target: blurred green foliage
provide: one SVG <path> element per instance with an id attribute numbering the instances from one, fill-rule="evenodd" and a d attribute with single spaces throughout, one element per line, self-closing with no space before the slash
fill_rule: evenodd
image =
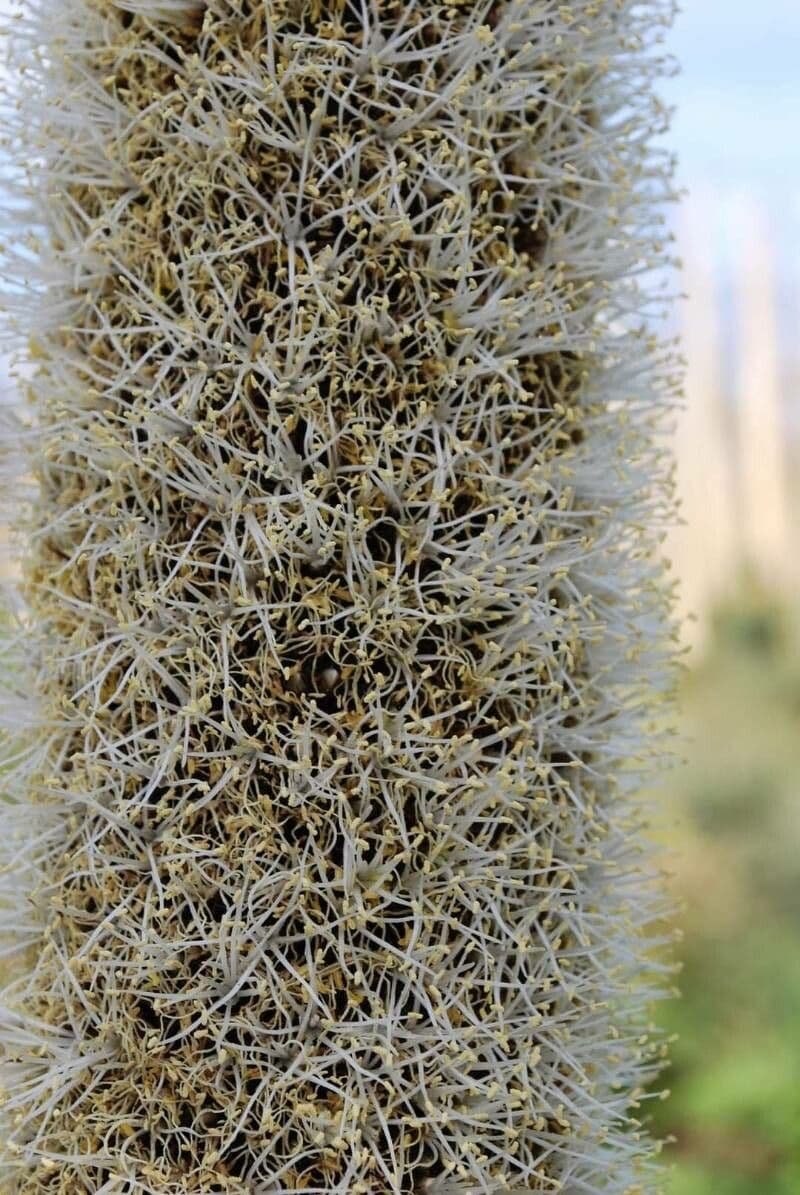
<path id="1" fill-rule="evenodd" d="M 797 1195 L 800 1190 L 800 633 L 791 613 L 757 593 L 751 592 L 718 613 L 710 643 L 684 677 L 680 696 L 686 761 L 667 782 L 662 835 L 670 848 L 675 893 L 683 905 L 680 920 L 684 936 L 678 952 L 683 969 L 679 982 L 683 997 L 662 1011 L 661 1019 L 678 1038 L 671 1051 L 672 1067 L 667 1079 L 673 1095 L 653 1113 L 658 1131 L 677 1138 L 669 1153 L 674 1169 L 669 1195 Z"/>

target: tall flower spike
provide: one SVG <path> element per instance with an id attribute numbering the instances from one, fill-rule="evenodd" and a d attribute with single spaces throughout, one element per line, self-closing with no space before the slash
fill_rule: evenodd
<path id="1" fill-rule="evenodd" d="M 642 1093 L 658 1070 L 659 1038 L 648 1029 L 649 1002 L 668 981 L 657 952 L 662 911 L 634 793 L 663 750 L 649 723 L 671 665 L 667 587 L 653 553 L 672 503 L 658 434 L 674 403 L 674 364 L 647 327 L 661 255 L 658 205 L 669 193 L 669 163 L 651 143 L 664 118 L 653 90 L 670 0 L 94 0 L 27 0 L 6 32 L 16 70 L 6 111 L 14 161 L 6 213 L 24 226 L 6 246 L 11 334 L 27 339 L 26 403 L 18 419 L 23 474 L 37 483 L 19 505 L 25 604 L 5 631 L 11 665 L 1 921 L 8 952 L 26 956 L 6 988 L 1 1013 L 5 1126 L 0 1183 L 12 1195 L 277 1195 L 295 1191 L 349 1195 L 642 1192 L 658 1184 L 655 1148 L 637 1119 Z"/>

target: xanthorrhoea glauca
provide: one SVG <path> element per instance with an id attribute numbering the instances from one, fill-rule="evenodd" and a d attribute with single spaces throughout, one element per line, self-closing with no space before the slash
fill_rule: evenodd
<path id="1" fill-rule="evenodd" d="M 7 1131 L 0 1177 L 14 1195 L 340 1193 L 644 1192 L 656 1183 L 655 1148 L 635 1119 L 640 1094 L 659 1068 L 647 1010 L 666 969 L 652 956 L 660 907 L 634 793 L 662 746 L 648 723 L 669 665 L 668 590 L 653 552 L 670 507 L 668 468 L 657 439 L 675 392 L 674 366 L 648 327 L 670 165 L 651 144 L 664 119 L 652 86 L 671 0 L 452 0 L 30 0 L 10 26 L 9 145 L 16 166 L 8 190 L 11 333 L 27 338 L 22 468 L 23 605 L 6 635 L 16 652 L 6 724 L 16 731 L 5 770 L 3 927 L 27 960 L 7 987 L 1 1021 Z"/>

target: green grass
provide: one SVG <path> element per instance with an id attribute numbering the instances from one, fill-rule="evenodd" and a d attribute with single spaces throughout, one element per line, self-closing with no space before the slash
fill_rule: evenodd
<path id="1" fill-rule="evenodd" d="M 673 775 L 664 796 L 664 833 L 674 853 L 674 890 L 685 906 L 681 919 L 685 937 L 680 950 L 682 1000 L 674 1002 L 660 1017 L 679 1038 L 672 1050 L 671 1099 L 657 1109 L 657 1128 L 678 1138 L 670 1156 L 675 1168 L 669 1195 L 798 1195 L 800 1184 L 800 635 L 786 612 L 753 593 L 719 614 L 712 643 L 703 660 L 685 676 L 681 697 L 684 731 L 689 737 L 686 764 Z"/>

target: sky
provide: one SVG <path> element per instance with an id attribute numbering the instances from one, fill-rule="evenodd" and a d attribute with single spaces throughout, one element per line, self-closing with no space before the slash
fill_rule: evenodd
<path id="1" fill-rule="evenodd" d="M 701 233 L 706 236 L 718 273 L 718 296 L 723 322 L 732 336 L 733 300 L 741 258 L 742 215 L 756 207 L 772 249 L 785 370 L 794 378 L 800 378 L 800 353 L 796 325 L 800 302 L 800 0 L 678 0 L 684 6 L 668 39 L 668 48 L 681 64 L 679 76 L 662 84 L 663 97 L 677 108 L 667 142 L 678 157 L 678 181 L 689 194 L 682 218 L 699 216 Z"/>
<path id="2" fill-rule="evenodd" d="M 800 196 L 800 0 L 685 0 L 668 45 L 682 63 L 682 74 L 665 88 L 667 98 L 678 105 L 670 139 L 681 159 L 680 179 L 688 185 L 706 184 L 722 190 L 754 190 L 797 213 Z"/>

